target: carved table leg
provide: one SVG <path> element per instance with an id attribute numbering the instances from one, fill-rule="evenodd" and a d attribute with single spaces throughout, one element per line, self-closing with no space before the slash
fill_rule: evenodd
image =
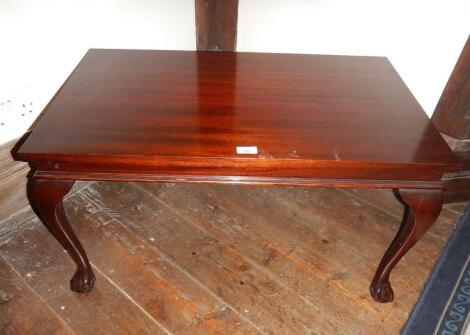
<path id="1" fill-rule="evenodd" d="M 405 205 L 405 214 L 400 228 L 396 236 L 384 255 L 372 281 L 370 288 L 371 294 L 375 301 L 382 302 L 389 302 L 393 301 L 394 295 L 389 279 L 390 273 L 394 267 L 398 262 L 415 243 L 417 243 L 424 234 L 436 220 L 442 208 L 442 191 L 438 189 L 400 189 L 402 190 L 395 190 L 396 197 Z"/>
<path id="2" fill-rule="evenodd" d="M 28 194 L 31 205 L 43 223 L 54 237 L 56 238 L 67 251 L 77 266 L 77 270 L 71 280 L 70 285 L 72 291 L 83 293 L 91 290 L 94 284 L 95 278 L 85 252 L 72 229 L 66 217 L 63 205 L 63 197 L 69 192 L 75 181 L 66 181 L 39 179 L 30 178 L 28 184 Z"/>

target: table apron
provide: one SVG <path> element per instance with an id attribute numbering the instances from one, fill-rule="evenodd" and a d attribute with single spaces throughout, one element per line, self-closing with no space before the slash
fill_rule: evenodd
<path id="1" fill-rule="evenodd" d="M 420 181 L 412 180 L 386 180 L 364 179 L 341 179 L 319 178 L 267 177 L 241 176 L 190 175 L 149 174 L 115 173 L 66 172 L 48 171 L 35 171 L 31 177 L 38 179 L 104 181 L 139 182 L 157 182 L 180 183 L 201 183 L 224 184 L 241 184 L 264 185 L 310 186 L 315 187 L 352 188 L 396 188 L 419 189 L 443 189 L 443 183 L 439 180 Z"/>

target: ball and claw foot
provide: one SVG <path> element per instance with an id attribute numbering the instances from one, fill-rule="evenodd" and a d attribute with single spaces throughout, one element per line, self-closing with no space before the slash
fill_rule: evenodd
<path id="1" fill-rule="evenodd" d="M 370 291 L 372 296 L 374 300 L 381 303 L 385 303 L 392 302 L 394 298 L 394 293 L 392 288 L 390 282 L 385 282 L 387 283 L 380 283 L 372 284 L 370 288 Z"/>
<path id="2" fill-rule="evenodd" d="M 79 293 L 84 293 L 88 292 L 93 288 L 95 280 L 96 280 L 94 275 L 92 271 L 83 271 L 77 270 L 72 278 L 70 282 L 70 287 L 72 291 Z"/>

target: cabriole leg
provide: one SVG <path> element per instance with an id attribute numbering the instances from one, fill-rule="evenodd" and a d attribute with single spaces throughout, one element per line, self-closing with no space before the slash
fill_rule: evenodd
<path id="1" fill-rule="evenodd" d="M 383 257 L 372 281 L 370 288 L 371 294 L 375 301 L 384 303 L 393 301 L 394 295 L 389 278 L 393 268 L 412 246 L 418 242 L 424 234 L 436 220 L 442 208 L 442 191 L 439 189 L 401 189 L 395 191 L 395 195 L 405 206 L 405 214 L 400 228 L 396 236 Z"/>
<path id="2" fill-rule="evenodd" d="M 60 243 L 64 247 L 75 263 L 77 267 L 76 271 L 70 282 L 71 291 L 82 293 L 90 291 L 94 285 L 95 277 L 85 252 L 67 220 L 63 206 L 63 197 L 69 192 L 75 181 L 65 181 L 41 179 L 36 179 L 31 177 L 28 182 L 28 194 L 31 205 L 42 222 L 50 232 Z"/>

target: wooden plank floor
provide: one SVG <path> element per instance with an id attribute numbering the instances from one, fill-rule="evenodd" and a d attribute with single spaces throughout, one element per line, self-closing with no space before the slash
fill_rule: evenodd
<path id="1" fill-rule="evenodd" d="M 29 172 L 29 166 L 27 163 L 14 161 L 11 152 L 15 144 L 19 140 L 14 140 L 0 146 L 0 222 L 24 208 L 28 206 L 26 194 L 27 173 Z"/>
<path id="2" fill-rule="evenodd" d="M 392 276 L 397 301 L 390 304 L 375 304 L 367 291 L 376 266 L 399 226 L 403 208 L 388 190 L 345 190 L 316 188 L 96 182 L 79 186 L 65 201 L 66 213 L 89 255 L 97 278 L 95 289 L 84 296 L 69 291 L 68 282 L 74 270 L 73 263 L 28 208 L 0 222 L 0 334 L 375 334 L 398 334 L 408 315 L 432 267 L 456 223 L 465 204 L 445 206 L 435 226 L 396 268 Z"/>

